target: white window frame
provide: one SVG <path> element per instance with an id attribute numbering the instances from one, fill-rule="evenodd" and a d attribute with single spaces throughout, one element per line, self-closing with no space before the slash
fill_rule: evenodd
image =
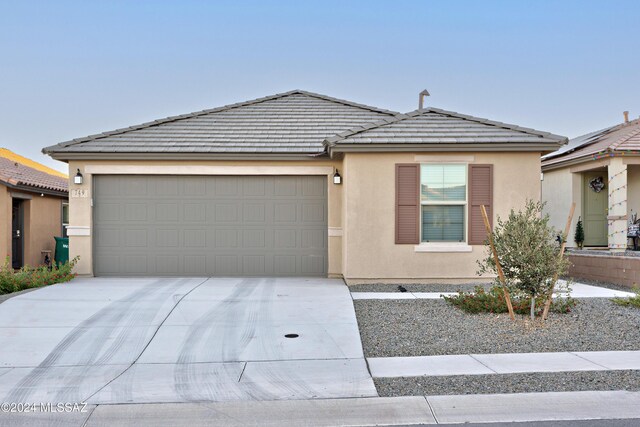
<path id="1" fill-rule="evenodd" d="M 469 179 L 468 162 L 463 162 L 450 161 L 446 162 L 436 162 L 420 163 L 420 189 L 419 198 L 420 206 L 419 229 L 420 243 L 414 247 L 414 252 L 471 252 L 472 248 L 468 243 L 468 214 L 469 192 Z M 422 165 L 437 165 L 441 166 L 456 165 L 465 165 L 465 198 L 464 202 L 458 201 L 426 201 L 422 200 Z M 423 235 L 423 214 L 422 212 L 423 206 L 430 206 L 428 205 L 439 206 L 463 206 L 463 213 L 464 217 L 463 232 L 464 240 L 459 242 L 449 241 L 426 242 L 422 241 Z"/>

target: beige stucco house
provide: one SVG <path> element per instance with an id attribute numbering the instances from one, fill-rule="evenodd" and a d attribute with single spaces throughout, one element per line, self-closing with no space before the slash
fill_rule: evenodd
<path id="1" fill-rule="evenodd" d="M 553 225 L 559 229 L 564 228 L 571 203 L 576 202 L 576 209 L 571 229 L 568 238 L 568 246 L 576 246 L 574 240 L 575 225 L 578 219 L 582 219 L 585 237 L 584 247 L 608 249 L 612 252 L 624 252 L 630 242 L 627 237 L 628 223 L 632 216 L 640 211 L 640 119 L 629 121 L 627 112 L 624 122 L 571 140 L 567 145 L 558 150 L 543 157 L 542 166 L 543 175 L 542 194 Z"/>
<path id="2" fill-rule="evenodd" d="M 255 100 L 179 116 L 75 140 L 45 148 L 44 152 L 69 164 L 71 178 L 69 235 L 71 256 L 81 256 L 76 272 L 87 275 L 214 276 L 320 276 L 343 277 L 349 282 L 467 281 L 476 279 L 476 260 L 484 256 L 482 242 L 485 237 L 479 205 L 486 205 L 493 219 L 540 197 L 540 155 L 558 149 L 567 139 L 556 135 L 428 107 L 404 114 L 298 90 Z M 73 184 L 75 175 L 82 184 Z"/>
<path id="3" fill-rule="evenodd" d="M 0 148 L 0 222 L 3 228 L 0 241 L 0 253 L 3 257 L 9 257 L 12 268 L 19 268 L 25 265 L 35 266 L 43 263 L 47 255 L 51 258 L 54 254 L 54 236 L 64 236 L 68 209 L 68 179 L 67 175 L 19 155 L 5 148 Z"/>

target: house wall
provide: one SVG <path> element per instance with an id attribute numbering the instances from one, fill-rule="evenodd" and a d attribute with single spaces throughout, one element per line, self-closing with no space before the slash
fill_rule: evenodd
<path id="1" fill-rule="evenodd" d="M 4 185 L 0 185 L 0 224 L 2 224 L 2 228 L 0 231 L 0 255 L 2 258 L 0 261 L 0 265 L 4 265 L 5 259 L 7 256 L 11 256 L 11 248 L 12 212 L 11 199 L 8 188 Z"/>
<path id="2" fill-rule="evenodd" d="M 53 236 L 61 236 L 62 204 L 66 199 L 47 195 L 42 196 L 38 193 L 33 193 L 10 189 L 4 185 L 0 185 L 0 224 L 3 224 L 0 239 L 0 253 L 3 263 L 6 256 L 12 256 L 12 200 L 11 193 L 18 193 L 27 195 L 31 199 L 23 199 L 24 220 L 23 224 L 24 232 L 24 264 L 33 266 L 41 264 L 43 260 L 41 250 L 51 250 L 53 254 L 55 244 Z"/>
<path id="3" fill-rule="evenodd" d="M 395 245 L 395 164 L 402 163 L 441 161 L 461 161 L 480 164 L 493 164 L 493 181 L 494 224 L 496 216 L 506 217 L 512 208 L 517 209 L 523 207 L 527 199 L 539 200 L 541 191 L 540 180 L 540 153 L 443 153 L 439 154 L 393 153 L 346 153 L 344 158 L 343 255 L 343 273 L 348 283 L 385 282 L 466 282 L 478 280 L 476 262 L 487 255 L 483 245 L 471 246 L 471 252 L 417 252 L 414 245 Z"/>
<path id="4" fill-rule="evenodd" d="M 372 153 L 366 154 L 346 153 L 341 160 L 285 161 L 99 161 L 70 161 L 70 171 L 81 169 L 85 182 L 79 186 L 70 181 L 70 257 L 81 256 L 76 268 L 77 274 L 92 275 L 92 179 L 95 174 L 172 174 L 223 175 L 233 173 L 248 175 L 272 174 L 305 175 L 305 170 L 328 175 L 328 251 L 330 276 L 343 276 L 350 282 L 385 281 L 455 282 L 481 280 L 476 275 L 477 261 L 486 255 L 484 246 L 471 246 L 471 252 L 451 253 L 415 252 L 414 245 L 395 245 L 395 163 L 447 161 L 453 158 L 475 163 L 494 165 L 494 215 L 507 216 L 511 208 L 521 208 L 527 199 L 540 200 L 540 153 L 444 153 L 440 154 L 392 153 Z M 333 185 L 332 178 L 334 168 L 338 168 L 343 178 L 343 185 Z"/>
<path id="5" fill-rule="evenodd" d="M 330 277 L 338 277 L 342 275 L 342 185 L 333 185 L 332 178 L 335 168 L 342 170 L 342 161 L 325 159 L 325 160 L 293 161 L 93 161 L 69 161 L 70 173 L 70 226 L 68 230 L 70 241 L 70 257 L 80 256 L 80 260 L 76 266 L 76 273 L 83 275 L 93 275 L 92 240 L 92 209 L 91 205 L 93 176 L 97 174 L 139 174 L 222 175 L 236 174 L 241 175 L 310 175 L 327 175 L 328 195 L 328 271 Z M 84 179 L 82 185 L 75 185 L 72 178 L 78 168 L 82 172 Z"/>
<path id="6" fill-rule="evenodd" d="M 41 196 L 34 194 L 31 200 L 25 200 L 25 209 L 24 213 L 25 221 L 25 247 L 24 251 L 25 255 L 24 263 L 32 266 L 41 264 L 43 261 L 41 250 L 50 250 L 53 258 L 55 245 L 54 236 L 58 237 L 62 236 L 62 203 L 67 199 L 49 196 Z"/>
<path id="7" fill-rule="evenodd" d="M 582 214 L 582 175 L 579 173 L 571 173 L 569 167 L 543 172 L 542 189 L 542 199 L 545 203 L 544 212 L 550 216 L 550 224 L 558 230 L 562 232 L 565 228 L 572 201 L 576 203 L 574 215 L 568 236 L 567 243 L 567 247 L 575 247 L 574 234 L 577 221 Z"/>
<path id="8" fill-rule="evenodd" d="M 627 206 L 629 218 L 630 219 L 632 214 L 637 213 L 640 220 L 640 165 L 627 165 L 627 179 L 628 183 L 627 190 Z"/>

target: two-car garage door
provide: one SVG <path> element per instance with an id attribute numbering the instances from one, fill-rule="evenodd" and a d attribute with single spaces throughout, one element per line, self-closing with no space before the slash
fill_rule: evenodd
<path id="1" fill-rule="evenodd" d="M 197 276 L 327 276 L 327 184 L 325 176 L 200 176 L 96 175 L 94 181 L 94 275 Z"/>

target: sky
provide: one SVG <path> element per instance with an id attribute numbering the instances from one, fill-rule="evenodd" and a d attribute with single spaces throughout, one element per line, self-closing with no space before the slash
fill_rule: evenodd
<path id="1" fill-rule="evenodd" d="M 425 88 L 431 93 L 426 105 L 573 137 L 621 122 L 626 109 L 632 118 L 640 116 L 640 55 L 636 54 L 640 37 L 640 1 L 539 0 L 481 1 L 330 1 L 197 1 L 193 0 L 63 1 L 0 0 L 0 146 L 65 172 L 68 166 L 41 154 L 41 148 L 71 139 L 162 118 L 265 96 L 294 89 L 301 89 L 401 112 L 417 109 L 418 93 Z"/>

